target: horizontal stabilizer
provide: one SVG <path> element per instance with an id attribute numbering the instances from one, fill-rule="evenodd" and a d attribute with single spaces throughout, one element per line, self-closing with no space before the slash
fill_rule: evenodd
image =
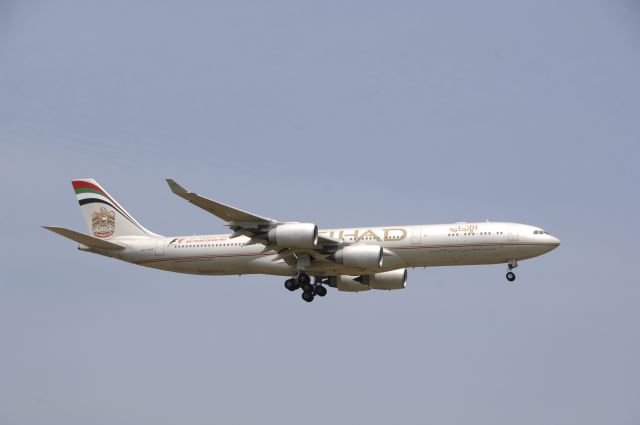
<path id="1" fill-rule="evenodd" d="M 125 248 L 123 245 L 107 241 L 62 227 L 48 226 L 41 226 L 44 228 L 81 244 L 93 249 L 100 250 L 121 250 Z"/>

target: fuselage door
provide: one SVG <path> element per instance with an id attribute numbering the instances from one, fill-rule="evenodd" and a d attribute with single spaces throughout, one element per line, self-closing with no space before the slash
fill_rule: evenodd
<path id="1" fill-rule="evenodd" d="M 518 232 L 516 228 L 510 228 L 508 232 L 508 241 L 513 242 L 518 241 Z"/>
<path id="2" fill-rule="evenodd" d="M 158 255 L 164 255 L 165 246 L 165 242 L 164 239 L 160 239 L 156 240 L 155 254 Z"/>
<path id="3" fill-rule="evenodd" d="M 420 244 L 421 242 L 422 229 L 420 228 L 413 228 L 412 231 L 412 244 Z"/>

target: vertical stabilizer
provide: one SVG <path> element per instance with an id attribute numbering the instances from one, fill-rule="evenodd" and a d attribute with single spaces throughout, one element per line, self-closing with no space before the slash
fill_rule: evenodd
<path id="1" fill-rule="evenodd" d="M 76 194 L 86 224 L 91 234 L 97 238 L 108 239 L 123 236 L 144 236 L 153 237 L 158 236 L 143 227 L 93 179 L 79 179 L 72 181 L 72 185 Z"/>

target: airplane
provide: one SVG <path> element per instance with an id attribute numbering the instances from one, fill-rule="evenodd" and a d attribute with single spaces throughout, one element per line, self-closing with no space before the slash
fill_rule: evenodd
<path id="1" fill-rule="evenodd" d="M 260 274 L 287 276 L 284 287 L 290 291 L 302 290 L 302 300 L 312 302 L 316 296 L 325 297 L 328 287 L 347 292 L 402 289 L 406 287 L 408 268 L 422 267 L 497 264 L 507 264 L 507 280 L 512 283 L 516 277 L 513 271 L 521 260 L 537 257 L 559 247 L 559 239 L 537 226 L 504 222 L 459 222 L 448 224 L 393 226 L 335 229 L 320 229 L 313 223 L 280 221 L 250 213 L 199 195 L 186 189 L 170 178 L 166 180 L 172 192 L 192 204 L 220 218 L 233 233 L 227 234 L 165 237 L 147 230 L 93 179 L 76 179 L 72 184 L 90 235 L 55 226 L 41 226 L 78 243 L 81 250 L 160 270 L 199 275 L 227 275 Z"/>

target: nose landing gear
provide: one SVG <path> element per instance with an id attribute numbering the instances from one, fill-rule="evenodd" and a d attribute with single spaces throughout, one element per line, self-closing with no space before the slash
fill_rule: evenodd
<path id="1" fill-rule="evenodd" d="M 516 277 L 515 272 L 514 274 L 512 270 L 518 267 L 518 265 L 517 260 L 510 260 L 507 265 L 508 267 L 508 271 L 506 275 L 506 279 L 510 282 L 511 282 L 515 281 Z"/>
<path id="2" fill-rule="evenodd" d="M 302 290 L 302 299 L 307 302 L 312 302 L 316 296 L 323 297 L 327 294 L 327 290 L 323 283 L 322 279 L 316 277 L 313 284 L 310 283 L 310 277 L 302 270 L 296 277 L 288 279 L 285 281 L 284 285 L 286 289 L 293 292 L 301 288 Z"/>

